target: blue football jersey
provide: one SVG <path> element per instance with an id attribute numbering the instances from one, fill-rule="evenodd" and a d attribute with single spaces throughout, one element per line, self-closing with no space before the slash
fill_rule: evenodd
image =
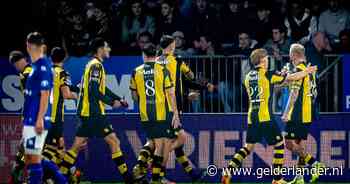
<path id="1" fill-rule="evenodd" d="M 40 59 L 32 64 L 32 70 L 27 79 L 24 92 L 25 102 L 24 101 L 23 120 L 23 124 L 29 126 L 35 126 L 40 105 L 41 91 L 46 90 L 50 91 L 50 95 L 48 101 L 49 102 L 47 111 L 45 115 L 44 122 L 44 128 L 49 129 L 51 125 L 51 111 L 52 95 L 51 91 L 53 86 L 53 77 L 52 64 L 48 59 L 44 58 L 40 58 Z"/>

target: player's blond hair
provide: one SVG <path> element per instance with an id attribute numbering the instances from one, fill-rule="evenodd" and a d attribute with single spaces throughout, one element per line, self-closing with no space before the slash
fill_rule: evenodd
<path id="1" fill-rule="evenodd" d="M 304 46 L 298 43 L 295 43 L 291 45 L 290 49 L 290 53 L 297 54 L 303 56 L 305 55 L 305 50 Z"/>
<path id="2" fill-rule="evenodd" d="M 267 51 L 265 49 L 259 48 L 260 49 L 256 49 L 253 51 L 252 52 L 250 56 L 250 61 L 253 66 L 258 66 L 260 63 L 262 58 L 263 59 L 266 55 L 267 57 Z"/>

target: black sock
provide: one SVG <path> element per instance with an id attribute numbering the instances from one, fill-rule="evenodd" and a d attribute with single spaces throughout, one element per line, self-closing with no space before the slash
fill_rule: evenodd
<path id="1" fill-rule="evenodd" d="M 161 169 L 160 176 L 161 178 L 165 177 L 166 171 L 166 170 L 165 166 L 162 166 Z"/>
<path id="2" fill-rule="evenodd" d="M 183 148 L 183 146 L 180 147 L 175 149 L 175 154 L 177 162 L 179 162 L 183 168 L 186 173 L 192 177 L 193 173 L 193 168 L 188 158 L 185 154 Z"/>
<path id="3" fill-rule="evenodd" d="M 275 169 L 278 169 L 278 173 L 275 172 L 273 172 L 277 174 L 273 176 L 274 180 L 278 180 L 282 179 L 282 175 L 280 174 L 280 170 L 283 166 L 284 160 L 284 142 L 281 142 L 277 144 L 276 145 L 274 148 L 274 156 L 272 161 L 274 170 Z"/>
<path id="4" fill-rule="evenodd" d="M 250 153 L 250 151 L 245 147 L 242 148 L 235 154 L 230 162 L 229 161 L 229 165 L 228 167 L 232 168 L 236 168 L 241 166 L 242 162 Z"/>
<path id="5" fill-rule="evenodd" d="M 160 181 L 160 175 L 162 167 L 163 158 L 162 156 L 154 155 L 153 160 L 154 158 L 153 162 L 152 175 L 152 181 Z"/>
<path id="6" fill-rule="evenodd" d="M 316 160 L 311 154 L 307 154 L 305 158 L 304 159 L 305 163 L 306 163 L 311 166 L 312 165 L 316 162 Z"/>
<path id="7" fill-rule="evenodd" d="M 152 150 L 151 149 L 149 146 L 144 146 L 141 150 L 139 154 L 137 162 L 139 166 L 143 168 L 147 168 L 148 162 L 149 158 L 150 160 Z"/>
<path id="8" fill-rule="evenodd" d="M 131 178 L 131 176 L 129 172 L 128 173 L 128 168 L 125 161 L 122 151 L 118 151 L 112 154 L 112 159 L 114 162 L 118 170 L 126 182 L 130 182 Z"/>

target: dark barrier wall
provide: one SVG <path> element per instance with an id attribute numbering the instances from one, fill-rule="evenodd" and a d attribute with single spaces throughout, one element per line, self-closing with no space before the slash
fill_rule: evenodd
<path id="1" fill-rule="evenodd" d="M 185 149 L 193 163 L 203 169 L 206 169 L 208 165 L 214 164 L 219 168 L 224 167 L 231 156 L 244 142 L 246 116 L 235 114 L 188 114 L 183 116 L 183 123 L 189 134 Z M 325 176 L 320 179 L 324 181 L 350 181 L 349 156 L 350 158 L 350 114 L 335 114 L 333 115 L 322 115 L 321 119 L 314 123 L 311 129 L 311 135 L 309 136 L 307 150 L 330 167 L 340 167 L 344 168 L 341 176 Z M 88 179 L 95 181 L 109 181 L 119 180 L 120 178 L 111 160 L 109 151 L 107 146 L 102 140 L 92 139 L 89 143 L 85 151 L 80 154 L 80 159 L 78 165 L 82 167 Z M 115 130 L 121 141 L 121 146 L 126 156 L 129 167 L 134 166 L 136 159 L 136 155 L 145 141 L 145 137 L 140 128 L 137 115 L 108 115 L 109 119 L 113 124 Z M 0 115 L 0 182 L 4 181 L 8 174 L 10 162 L 14 157 L 21 134 L 21 124 L 18 117 Z M 248 168 L 267 167 L 271 161 L 272 149 L 262 144 L 258 144 L 254 153 L 245 161 L 244 166 Z M 175 163 L 173 155 L 168 164 L 168 177 L 177 181 L 188 181 L 181 168 Z M 66 142 L 70 145 L 72 141 L 78 121 L 75 116 L 66 116 L 65 129 Z M 256 176 L 237 176 L 234 181 L 270 181 L 271 177 L 266 177 L 257 180 Z M 291 166 L 296 163 L 296 157 L 292 157 L 291 153 L 286 150 L 286 166 Z M 219 181 L 219 177 L 208 177 L 204 178 L 208 181 Z"/>

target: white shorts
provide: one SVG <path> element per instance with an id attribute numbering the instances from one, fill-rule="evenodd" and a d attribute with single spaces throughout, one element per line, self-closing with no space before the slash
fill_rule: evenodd
<path id="1" fill-rule="evenodd" d="M 44 145 L 45 141 L 48 131 L 46 130 L 43 131 L 42 134 L 38 135 L 35 131 L 35 127 L 33 126 L 24 126 L 23 129 L 22 136 L 25 153 L 25 154 L 36 155 L 41 155 Z"/>

